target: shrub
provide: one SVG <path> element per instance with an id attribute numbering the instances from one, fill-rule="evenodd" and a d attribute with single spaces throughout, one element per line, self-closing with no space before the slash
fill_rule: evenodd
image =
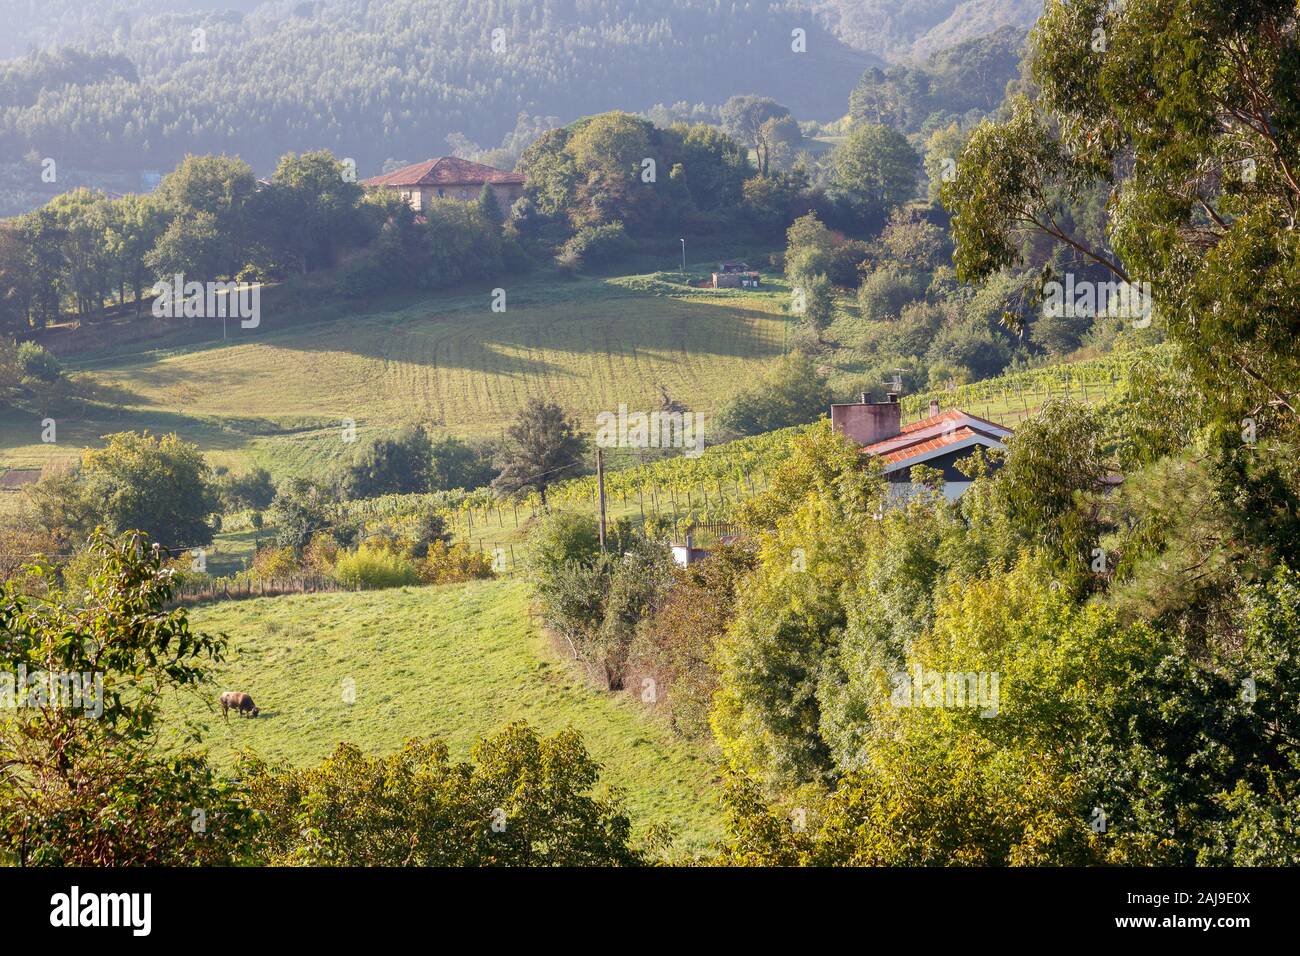
<path id="1" fill-rule="evenodd" d="M 24 342 L 18 346 L 17 355 L 18 363 L 24 376 L 48 383 L 57 382 L 63 375 L 63 368 L 55 357 L 44 348 L 35 342 Z"/>
<path id="2" fill-rule="evenodd" d="M 631 824 L 618 799 L 593 796 L 601 769 L 573 730 L 544 739 L 524 723 L 515 723 L 475 744 L 468 763 L 452 763 L 447 745 L 435 739 L 411 740 L 397 753 L 374 757 L 343 743 L 320 765 L 303 769 L 271 766 L 252 755 L 243 758 L 239 770 L 251 805 L 266 823 L 258 835 L 259 856 L 272 864 L 371 866 L 524 866 L 629 865 L 640 861 L 629 843 Z M 499 818 L 503 827 L 488 826 Z"/>
<path id="3" fill-rule="evenodd" d="M 421 582 L 432 584 L 443 584 L 490 578 L 494 576 L 492 560 L 487 554 L 471 550 L 464 542 L 449 545 L 440 539 L 428 546 L 426 556 L 419 562 L 417 569 Z"/>
<path id="4" fill-rule="evenodd" d="M 886 268 L 876 270 L 862 282 L 858 292 L 858 303 L 862 317 L 871 321 L 884 321 L 897 317 L 906 304 L 920 298 L 924 293 L 925 285 L 912 274 Z"/>
<path id="5" fill-rule="evenodd" d="M 236 476 L 223 467 L 218 467 L 214 472 L 215 478 L 214 487 L 223 509 L 228 512 L 247 510 L 261 510 L 270 505 L 275 495 L 275 489 L 269 472 L 263 468 L 255 468 L 244 474 Z"/>
<path id="6" fill-rule="evenodd" d="M 252 563 L 253 576 L 264 579 L 280 579 L 292 577 L 301 573 L 301 568 L 291 546 L 268 547 L 257 550 Z"/>
<path id="7" fill-rule="evenodd" d="M 755 388 L 739 393 L 719 414 L 719 423 L 724 430 L 739 435 L 753 435 L 795 425 L 810 423 L 828 412 L 831 396 L 826 380 L 807 357 L 795 355 L 785 358 L 764 375 Z"/>
<path id="8" fill-rule="evenodd" d="M 373 497 L 388 494 L 422 493 L 429 490 L 432 455 L 432 443 L 424 428 L 410 427 L 402 430 L 392 437 L 375 438 L 356 452 L 351 463 L 343 471 L 339 481 L 339 488 L 343 497 L 351 499 Z"/>
<path id="9" fill-rule="evenodd" d="M 344 587 L 372 589 L 403 586 L 420 583 L 420 575 L 416 563 L 409 558 L 386 548 L 367 543 L 352 552 L 340 555 L 335 562 L 335 578 Z"/>
<path id="10" fill-rule="evenodd" d="M 627 234 L 621 221 L 603 225 L 583 228 L 565 243 L 556 260 L 561 267 L 571 269 L 601 265 L 612 262 L 630 253 L 634 247 L 634 243 Z"/>

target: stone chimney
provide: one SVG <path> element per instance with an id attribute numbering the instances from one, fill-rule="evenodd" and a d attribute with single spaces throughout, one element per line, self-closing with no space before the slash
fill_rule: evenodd
<path id="1" fill-rule="evenodd" d="M 867 402 L 865 393 L 857 404 L 834 404 L 831 408 L 832 429 L 860 445 L 866 445 L 897 436 L 901 431 L 901 407 L 896 400 L 878 403 Z"/>
<path id="2" fill-rule="evenodd" d="M 929 404 L 929 417 L 937 417 L 940 413 L 940 404 L 938 400 L 931 400 Z"/>

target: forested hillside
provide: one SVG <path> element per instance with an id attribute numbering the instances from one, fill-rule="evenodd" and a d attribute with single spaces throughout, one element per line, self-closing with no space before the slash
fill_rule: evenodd
<path id="1" fill-rule="evenodd" d="M 1044 10 L 1042 0 L 810 0 L 825 24 L 846 43 L 893 61 L 921 58 L 957 43 L 984 35 L 1002 27 L 1028 28 Z"/>
<path id="2" fill-rule="evenodd" d="M 447 151 L 445 137 L 456 132 L 493 146 L 515 127 L 518 113 L 573 118 L 611 108 L 638 110 L 676 101 L 720 103 L 735 93 L 771 93 L 801 116 L 832 119 L 842 112 L 845 96 L 873 58 L 844 46 L 805 11 L 784 4 L 762 5 L 742 13 L 721 0 L 674 0 L 649 7 L 613 0 L 579 4 L 569 0 L 504 0 L 488 4 L 463 0 L 338 0 L 328 3 L 265 3 L 252 12 L 149 12 L 123 1 L 87 29 L 68 31 L 87 50 L 124 56 L 131 70 L 92 69 L 70 78 L 56 53 L 23 58 L 1 72 L 0 155 L 18 158 L 34 151 L 80 169 L 169 169 L 187 153 L 236 152 L 264 172 L 286 151 L 321 147 L 354 159 L 362 172 L 377 172 L 386 159 L 416 160 Z M 806 51 L 796 52 L 795 29 L 806 30 Z"/>

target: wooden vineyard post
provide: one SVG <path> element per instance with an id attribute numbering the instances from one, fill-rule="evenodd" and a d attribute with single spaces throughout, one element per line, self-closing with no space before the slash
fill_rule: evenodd
<path id="1" fill-rule="evenodd" d="M 599 522 L 599 542 L 602 553 L 606 551 L 606 504 L 604 478 L 603 449 L 597 447 L 596 454 L 596 459 L 598 494 Z"/>

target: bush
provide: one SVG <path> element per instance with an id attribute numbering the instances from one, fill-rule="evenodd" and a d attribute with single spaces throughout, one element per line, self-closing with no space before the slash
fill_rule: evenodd
<path id="1" fill-rule="evenodd" d="M 373 757 L 343 743 L 321 764 L 308 768 L 272 767 L 253 755 L 242 757 L 240 771 L 249 802 L 265 823 L 258 835 L 258 856 L 273 865 L 422 866 L 525 866 L 630 865 L 640 860 L 629 844 L 631 825 L 617 797 L 599 798 L 593 795 L 601 770 L 572 729 L 544 739 L 524 723 L 515 723 L 475 744 L 468 763 L 452 763 L 447 745 L 435 739 L 412 740 L 394 754 Z M 489 826 L 499 818 L 503 827 Z"/>
<path id="2" fill-rule="evenodd" d="M 544 516 L 529 538 L 531 549 L 529 564 L 534 576 L 543 579 L 570 564 L 592 565 L 599 555 L 599 531 L 596 519 L 585 513 L 554 511 Z"/>
<path id="3" fill-rule="evenodd" d="M 572 269 L 602 265 L 615 261 L 629 254 L 635 246 L 620 221 L 604 225 L 583 228 L 565 243 L 555 261 L 563 268 Z"/>
<path id="4" fill-rule="evenodd" d="M 261 548 L 255 553 L 252 564 L 252 576 L 263 579 L 284 579 L 303 573 L 293 549 L 289 546 Z"/>
<path id="5" fill-rule="evenodd" d="M 904 306 L 922 297 L 926 286 L 914 275 L 885 268 L 875 271 L 863 281 L 858 291 L 858 305 L 863 318 L 872 321 L 885 321 L 898 317 Z"/>
<path id="6" fill-rule="evenodd" d="M 459 489 L 469 490 L 489 485 L 497 473 L 492 465 L 492 448 L 484 445 L 473 445 L 453 436 L 449 436 L 433 441 L 430 450 L 432 458 L 429 483 L 432 491 Z"/>
<path id="7" fill-rule="evenodd" d="M 275 490 L 270 473 L 265 468 L 256 468 L 242 475 L 236 476 L 223 467 L 218 467 L 215 471 L 214 487 L 224 511 L 261 510 L 270 505 L 275 495 Z"/>
<path id="8" fill-rule="evenodd" d="M 417 569 L 421 581 L 430 584 L 444 584 L 492 578 L 494 574 L 492 560 L 487 554 L 471 550 L 464 542 L 450 545 L 440 540 L 434 542 L 428 547 L 426 556 L 419 562 Z"/>
<path id="9" fill-rule="evenodd" d="M 753 435 L 814 421 L 828 413 L 831 395 L 825 378 L 806 356 L 793 355 L 783 359 L 763 376 L 755 388 L 739 393 L 719 414 L 719 424 L 726 431 L 739 435 Z"/>
<path id="10" fill-rule="evenodd" d="M 389 494 L 421 493 L 429 490 L 432 458 L 432 443 L 424 428 L 410 427 L 402 430 L 393 436 L 374 439 L 357 451 L 352 461 L 343 471 L 339 481 L 340 494 L 349 499 L 374 497 Z"/>
<path id="11" fill-rule="evenodd" d="M 409 558 L 382 546 L 375 546 L 367 543 L 352 552 L 340 555 L 335 562 L 335 579 L 344 587 L 355 588 L 376 589 L 416 584 L 420 582 L 420 574 L 416 563 Z"/>
<path id="12" fill-rule="evenodd" d="M 39 344 L 32 342 L 24 342 L 18 347 L 17 354 L 18 363 L 24 376 L 48 383 L 56 382 L 63 377 L 63 368 L 56 358 Z"/>

